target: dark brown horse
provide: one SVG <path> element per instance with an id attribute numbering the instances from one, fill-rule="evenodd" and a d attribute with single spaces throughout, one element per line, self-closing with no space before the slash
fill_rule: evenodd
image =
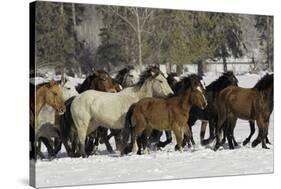
<path id="1" fill-rule="evenodd" d="M 133 144 L 133 153 L 136 153 L 138 150 L 138 146 L 136 142 L 137 137 L 144 133 L 144 152 L 147 153 L 147 140 L 151 133 L 152 129 L 163 130 L 171 130 L 175 133 L 177 142 L 176 149 L 182 151 L 182 146 L 184 134 L 187 136 L 187 140 L 191 138 L 191 133 L 189 127 L 187 123 L 190 109 L 193 105 L 203 108 L 207 107 L 207 102 L 203 93 L 200 83 L 195 81 L 191 79 L 187 79 L 185 84 L 180 93 L 174 96 L 165 99 L 163 98 L 145 98 L 136 103 L 132 113 L 131 121 L 133 130 L 132 131 L 131 143 Z"/>
<path id="2" fill-rule="evenodd" d="M 273 74 L 267 74 L 262 78 L 261 78 L 253 88 L 243 88 L 235 86 L 231 86 L 221 91 L 218 97 L 216 102 L 216 106 L 218 111 L 218 121 L 216 133 L 217 142 L 215 146 L 215 151 L 219 148 L 221 144 L 221 133 L 225 120 L 230 116 L 236 117 L 245 120 L 256 121 L 259 129 L 259 133 L 257 138 L 253 141 L 252 146 L 253 147 L 257 146 L 262 141 L 262 148 L 268 148 L 266 145 L 266 138 L 268 133 L 269 121 L 270 116 L 273 110 Z"/>
<path id="3" fill-rule="evenodd" d="M 112 79 L 110 75 L 106 72 L 103 70 L 97 70 L 91 75 L 86 78 L 83 83 L 76 88 L 79 94 L 85 91 L 90 89 L 102 91 L 107 92 L 117 92 Z"/>

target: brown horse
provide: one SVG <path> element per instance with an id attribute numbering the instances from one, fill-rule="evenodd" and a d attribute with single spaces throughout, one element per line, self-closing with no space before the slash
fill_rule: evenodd
<path id="1" fill-rule="evenodd" d="M 266 145 L 266 138 L 268 133 L 269 121 L 270 116 L 273 110 L 273 74 L 267 74 L 262 78 L 261 78 L 253 88 L 244 88 L 233 86 L 228 87 L 221 91 L 218 98 L 216 102 L 218 113 L 218 123 L 216 132 L 217 142 L 215 146 L 215 151 L 220 147 L 221 143 L 220 135 L 225 121 L 228 117 L 232 116 L 242 119 L 252 121 L 256 121 L 259 129 L 259 133 L 257 138 L 253 141 L 252 146 L 253 147 L 257 146 L 262 141 L 262 148 L 268 148 Z"/>
<path id="2" fill-rule="evenodd" d="M 184 134 L 187 136 L 187 140 L 191 138 L 191 132 L 189 127 L 187 123 L 190 109 L 194 105 L 204 109 L 207 105 L 207 102 L 201 88 L 200 82 L 197 82 L 191 79 L 187 80 L 180 93 L 174 96 L 166 98 L 145 98 L 136 103 L 132 114 L 131 121 L 133 129 L 132 134 L 131 141 L 133 145 L 133 153 L 136 153 L 138 150 L 138 146 L 136 142 L 137 137 L 144 133 L 144 152 L 147 153 L 147 140 L 151 133 L 152 129 L 163 130 L 171 130 L 175 133 L 177 144 L 175 149 L 182 151 L 182 146 Z"/>

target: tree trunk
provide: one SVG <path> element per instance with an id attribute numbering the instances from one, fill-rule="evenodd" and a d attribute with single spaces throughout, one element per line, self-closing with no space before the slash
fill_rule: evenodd
<path id="1" fill-rule="evenodd" d="M 224 56 L 222 57 L 223 61 L 223 71 L 226 72 L 227 72 L 227 64 L 226 57 Z"/>
<path id="2" fill-rule="evenodd" d="M 198 74 L 199 76 L 203 76 L 204 75 L 203 68 L 203 61 L 202 60 L 198 60 L 197 64 L 198 70 L 197 68 Z"/>
<path id="3" fill-rule="evenodd" d="M 177 75 L 182 75 L 183 73 L 183 65 L 181 64 L 177 64 L 176 67 L 176 71 Z"/>
<path id="4" fill-rule="evenodd" d="M 140 15 L 136 14 L 137 28 L 137 32 L 138 48 L 138 62 L 140 67 L 142 68 L 142 43 L 141 34 L 140 21 L 139 16 Z"/>
<path id="5" fill-rule="evenodd" d="M 76 18 L 75 5 L 76 4 L 72 3 L 72 18 L 73 22 L 74 32 L 76 29 Z"/>

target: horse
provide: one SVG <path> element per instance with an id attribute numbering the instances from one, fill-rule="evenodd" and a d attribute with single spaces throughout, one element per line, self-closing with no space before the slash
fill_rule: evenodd
<path id="1" fill-rule="evenodd" d="M 61 139 L 61 135 L 59 129 L 54 126 L 54 125 L 50 123 L 46 123 L 42 125 L 39 128 L 36 133 L 35 138 L 36 151 L 40 158 L 42 159 L 46 158 L 45 157 L 41 151 L 41 143 L 42 141 L 45 145 L 47 149 L 49 157 L 49 159 L 51 159 L 56 155 L 55 150 L 57 147 L 58 141 L 62 140 Z"/>
<path id="2" fill-rule="evenodd" d="M 200 84 L 200 86 L 202 89 L 203 91 L 205 88 L 205 84 L 202 77 L 195 74 L 192 74 L 187 77 L 184 77 L 180 79 L 176 73 L 171 73 L 169 74 L 168 75 L 167 80 L 170 86 L 173 90 L 175 94 L 179 93 L 179 92 L 184 85 L 185 85 L 186 81 L 191 79 Z M 152 133 L 151 137 L 149 139 L 149 143 L 156 142 L 156 144 L 157 148 L 164 147 L 170 143 L 172 142 L 172 136 L 171 131 L 165 131 L 166 137 L 166 141 L 163 142 L 159 140 L 162 134 L 162 133 L 157 130 L 153 130 Z M 194 142 L 192 132 L 192 125 L 188 124 L 190 126 L 191 136 L 191 140 L 190 140 L 194 146 Z M 192 107 L 191 110 L 195 108 L 193 107 Z"/>
<path id="3" fill-rule="evenodd" d="M 56 116 L 63 116 L 59 114 L 55 116 L 56 112 L 51 106 L 45 105 L 41 110 L 38 116 L 37 117 L 37 122 L 39 127 L 36 130 L 36 135 L 34 136 L 39 136 L 37 141 L 35 141 L 35 145 L 37 146 L 37 150 L 38 154 L 41 158 L 44 158 L 40 150 L 41 146 L 41 142 L 43 142 L 46 147 L 48 152 L 49 158 L 53 158 L 57 153 L 60 145 L 61 143 L 61 137 L 54 137 L 56 136 L 52 137 L 55 138 L 53 143 L 51 138 L 50 133 L 54 133 L 59 132 L 60 134 L 61 129 L 60 125 L 56 124 Z M 78 93 L 75 88 L 74 84 L 69 80 L 58 80 L 57 83 L 61 83 L 59 85 L 61 89 L 62 93 L 62 97 L 63 101 L 66 101 L 73 96 L 76 96 Z M 44 126 L 43 130 L 41 127 Z M 49 127 L 51 126 L 55 128 L 53 128 Z M 54 142 L 55 146 L 53 144 Z"/>
<path id="4" fill-rule="evenodd" d="M 63 113 L 65 112 L 65 108 L 62 95 L 62 91 L 58 84 L 53 80 L 52 79 L 49 83 L 45 83 L 35 86 L 34 84 L 30 83 L 30 124 L 29 128 L 31 147 L 30 158 L 34 158 L 36 157 L 35 152 L 35 131 L 37 130 L 38 126 L 38 117 L 39 113 L 46 104 L 50 105 L 52 107 L 59 113 Z"/>
<path id="5" fill-rule="evenodd" d="M 69 156 L 73 157 L 75 156 L 75 152 L 77 148 L 77 132 L 75 128 L 70 110 L 71 105 L 74 98 L 79 94 L 75 89 L 75 95 L 71 95 L 71 99 L 70 97 L 66 102 L 65 100 L 66 111 L 63 115 L 56 119 L 57 124 L 60 128 L 62 132 L 62 141 Z M 102 70 L 97 70 L 91 75 L 86 78 L 82 84 L 76 88 L 81 92 L 91 89 L 110 92 L 116 92 L 115 86 L 113 83 L 112 79 L 108 73 Z M 112 152 L 112 148 L 109 142 L 107 135 L 107 129 L 99 127 L 97 131 L 99 135 L 97 138 L 95 134 L 89 134 L 87 138 L 89 147 L 91 142 L 95 139 L 95 147 L 97 147 L 98 142 L 102 138 L 105 143 L 107 147 L 108 151 Z M 94 150 L 94 146 L 88 148 L 87 154 L 89 154 Z M 73 89 L 73 85 L 69 84 L 68 88 Z M 67 142 L 71 141 L 72 147 L 69 146 Z M 56 154 L 61 148 L 61 144 L 60 147 L 56 149 Z M 63 86 L 68 86 L 67 83 Z"/>
<path id="6" fill-rule="evenodd" d="M 178 150 L 182 152 L 182 146 L 184 133 L 187 137 L 187 139 L 191 139 L 191 133 L 187 124 L 190 108 L 195 105 L 203 109 L 207 106 L 207 101 L 203 93 L 200 83 L 195 80 L 191 79 L 192 75 L 184 80 L 184 85 L 181 89 L 180 92 L 173 96 L 166 98 L 147 97 L 142 99 L 135 104 L 133 110 L 131 117 L 127 117 L 130 121 L 132 129 L 131 143 L 133 146 L 133 154 L 137 153 L 138 147 L 136 140 L 143 132 L 144 136 L 144 152 L 146 155 L 148 148 L 148 144 L 147 140 L 151 133 L 152 129 L 163 130 L 171 130 L 175 133 L 177 144 L 174 150 Z"/>
<path id="7" fill-rule="evenodd" d="M 230 116 L 246 120 L 256 121 L 259 129 L 259 133 L 256 139 L 252 143 L 252 147 L 256 147 L 260 143 L 262 143 L 262 148 L 269 149 L 266 145 L 266 138 L 268 133 L 269 121 L 270 116 L 273 110 L 273 74 L 267 74 L 259 80 L 253 88 L 243 88 L 235 86 L 231 86 L 226 88 L 220 92 L 216 101 L 216 105 L 218 112 L 218 120 L 216 132 L 216 144 L 214 150 L 217 150 L 221 145 L 221 132 L 224 125 L 225 120 Z"/>
<path id="8" fill-rule="evenodd" d="M 235 76 L 232 71 L 228 71 L 223 73 L 220 77 L 208 85 L 205 90 L 208 103 L 208 105 L 204 111 L 201 110 L 195 107 L 192 108 L 190 112 L 189 123 L 192 127 L 194 124 L 198 119 L 203 121 L 202 122 L 200 134 L 200 142 L 203 146 L 208 144 L 214 140 L 215 138 L 215 126 L 217 122 L 217 111 L 214 105 L 215 100 L 217 97 L 220 91 L 229 86 L 238 86 L 238 80 Z M 209 137 L 208 139 L 204 139 L 207 123 L 208 121 L 209 123 Z M 232 121 L 230 120 L 230 122 L 234 122 Z M 235 140 L 234 137 L 233 140 Z"/>
<path id="9" fill-rule="evenodd" d="M 206 87 L 202 77 L 201 76 L 193 75 L 193 79 L 200 81 L 201 85 L 205 91 L 208 102 L 208 106 L 203 110 L 195 106 L 192 107 L 189 113 L 188 125 L 190 126 L 190 130 L 192 134 L 192 128 L 195 123 L 198 119 L 202 121 L 201 127 L 200 136 L 201 145 L 206 145 L 213 141 L 215 137 L 215 127 L 217 120 L 217 115 L 216 111 L 214 107 L 214 100 L 220 91 L 224 88 L 228 86 L 233 85 L 238 86 L 238 81 L 233 72 L 229 71 L 222 74 L 218 79 L 214 81 Z M 162 133 L 156 132 L 154 130 L 152 140 L 149 141 L 159 141 L 157 144 L 158 147 L 164 147 L 172 141 L 172 137 L 171 132 L 165 130 L 166 136 L 166 140 L 162 142 L 160 139 Z M 224 137 L 228 136 L 228 140 L 230 145 L 232 140 L 235 146 L 238 145 L 233 135 L 233 131 L 232 131 L 231 127 L 235 126 L 235 119 L 230 119 L 224 124 L 228 124 L 229 129 L 225 129 L 225 133 Z M 210 135 L 208 139 L 204 140 L 205 133 L 207 124 L 208 121 L 209 123 Z M 180 81 L 173 86 L 175 93 L 177 93 L 177 90 L 180 89 L 183 82 Z M 193 139 L 193 133 L 191 136 L 191 140 L 192 145 L 196 145 Z M 230 146 L 230 149 L 235 148 Z M 191 146 L 190 142 L 188 146 Z"/>
<path id="10" fill-rule="evenodd" d="M 135 86 L 126 88 L 118 93 L 109 93 L 101 92 L 93 90 L 89 90 L 81 94 L 74 99 L 71 108 L 71 112 L 75 126 L 77 130 L 80 144 L 80 154 L 84 157 L 88 156 L 85 152 L 85 142 L 87 131 L 95 131 L 100 124 L 104 127 L 114 129 L 124 129 L 125 117 L 127 112 L 130 106 L 134 103 L 145 97 L 165 97 L 173 93 L 167 82 L 167 81 L 159 69 L 153 67 L 149 67 L 142 73 L 138 82 Z"/>

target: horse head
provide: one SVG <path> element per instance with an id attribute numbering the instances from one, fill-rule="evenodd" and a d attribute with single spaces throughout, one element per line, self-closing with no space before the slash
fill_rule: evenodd
<path id="1" fill-rule="evenodd" d="M 62 97 L 64 101 L 64 102 L 68 100 L 70 98 L 74 96 L 77 96 L 79 94 L 76 89 L 73 83 L 69 80 L 66 81 L 66 82 L 61 85 L 62 93 Z"/>
<path id="2" fill-rule="evenodd" d="M 204 93 L 205 92 L 204 87 L 202 84 L 202 77 L 195 74 L 193 74 L 186 77 L 184 78 L 178 83 L 177 88 L 177 94 L 183 93 L 184 94 L 188 94 L 190 91 L 190 98 L 189 102 L 193 105 L 202 108 L 200 109 L 204 109 L 207 105 L 208 104 L 206 99 Z"/>
<path id="3" fill-rule="evenodd" d="M 60 87 L 56 82 L 57 81 L 51 80 L 49 84 L 46 85 L 47 91 L 46 89 L 46 94 L 45 99 L 47 104 L 53 107 L 56 111 L 60 113 L 64 113 L 66 109 L 65 106 L 63 97 L 63 93 Z"/>
<path id="4" fill-rule="evenodd" d="M 112 92 L 117 92 L 117 91 L 114 84 L 113 85 L 113 81 L 110 75 L 106 72 L 102 70 L 98 70 L 94 72 L 94 76 L 95 76 L 91 82 L 90 89 L 99 90 L 97 91 Z"/>
<path id="5" fill-rule="evenodd" d="M 232 71 L 226 71 L 228 72 L 224 72 L 222 76 L 223 77 L 228 81 L 226 82 L 230 84 L 228 85 L 233 85 L 238 86 L 238 80 Z"/>
<path id="6" fill-rule="evenodd" d="M 168 83 L 164 75 L 160 70 L 159 68 L 152 66 L 154 67 L 148 67 L 140 76 L 140 78 L 137 84 L 135 85 L 139 88 L 141 88 L 147 93 L 154 97 L 166 97 L 174 93 Z"/>
<path id="7" fill-rule="evenodd" d="M 129 68 L 131 69 L 128 69 L 127 73 L 125 73 L 123 80 L 121 84 L 122 86 L 127 87 L 131 86 L 137 83 L 139 79 L 139 72 L 135 69 L 133 68 Z"/>

